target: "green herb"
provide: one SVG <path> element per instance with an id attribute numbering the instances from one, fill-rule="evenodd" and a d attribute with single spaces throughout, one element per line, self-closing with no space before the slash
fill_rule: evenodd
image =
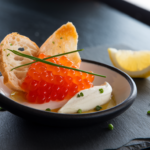
<path id="1" fill-rule="evenodd" d="M 81 97 L 85 95 L 81 92 L 80 94 L 77 94 L 77 97 Z"/>
<path id="2" fill-rule="evenodd" d="M 0 108 L 0 111 L 3 111 L 6 110 L 1 107 Z"/>
<path id="3" fill-rule="evenodd" d="M 52 43 L 55 44 L 54 40 Z"/>
<path id="4" fill-rule="evenodd" d="M 77 94 L 77 97 L 80 97 L 80 94 Z"/>
<path id="5" fill-rule="evenodd" d="M 60 37 L 60 39 L 63 39 L 63 37 Z"/>
<path id="6" fill-rule="evenodd" d="M 103 93 L 105 91 L 102 89 L 103 88 L 99 89 L 100 93 Z"/>
<path id="7" fill-rule="evenodd" d="M 10 54 L 9 52 L 7 55 L 7 58 Z"/>
<path id="8" fill-rule="evenodd" d="M 24 57 L 37 61 L 47 64 L 54 66 L 61 67 L 62 68 L 71 69 L 77 71 L 86 73 L 91 74 L 97 76 L 106 78 L 106 76 L 101 75 L 89 72 L 78 69 L 65 66 L 56 64 L 48 61 L 46 61 L 43 59 L 42 59 L 35 57 L 25 54 L 19 52 L 15 50 L 7 49 L 8 50 L 17 55 L 20 56 Z M 14 68 L 11 69 L 11 70 L 12 71 Z M 61 55 L 63 54 L 58 54 Z"/>
<path id="9" fill-rule="evenodd" d="M 4 44 L 1 44 L 2 47 Z"/>
<path id="10" fill-rule="evenodd" d="M 12 43 L 10 43 L 10 46 L 12 46 Z"/>
<path id="11" fill-rule="evenodd" d="M 80 49 L 78 50 L 72 51 L 60 54 L 51 56 L 49 57 L 44 58 L 43 60 L 49 59 L 52 58 L 57 57 L 68 54 L 77 52 L 82 51 L 85 49 Z M 11 70 L 11 71 L 18 68 L 28 65 L 30 65 L 39 61 L 35 61 L 30 63 L 29 63 L 18 66 L 12 69 Z M 9 49 L 8 48 L 8 50 L 9 50 Z"/>
<path id="12" fill-rule="evenodd" d="M 108 127 L 109 130 L 113 130 L 114 126 L 111 124 L 109 124 Z"/>
<path id="13" fill-rule="evenodd" d="M 102 110 L 102 107 L 98 105 L 95 107 L 96 112 L 97 110 L 98 112 L 101 108 Z"/>
<path id="14" fill-rule="evenodd" d="M 82 113 L 82 110 L 80 109 L 76 112 L 78 113 Z"/>
<path id="15" fill-rule="evenodd" d="M 52 109 L 48 108 L 44 111 L 52 111 L 50 110 Z"/>
<path id="16" fill-rule="evenodd" d="M 150 115 L 150 109 L 148 112 L 147 110 L 147 115 Z"/>
<path id="17" fill-rule="evenodd" d="M 84 96 L 84 95 L 81 91 L 80 96 Z"/>
<path id="18" fill-rule="evenodd" d="M 4 51 L 6 50 L 5 48 Z"/>

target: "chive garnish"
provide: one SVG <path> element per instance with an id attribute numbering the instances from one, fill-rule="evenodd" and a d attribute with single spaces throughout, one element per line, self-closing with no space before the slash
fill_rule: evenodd
<path id="1" fill-rule="evenodd" d="M 78 113 L 82 113 L 82 110 L 80 109 L 76 112 Z"/>
<path id="2" fill-rule="evenodd" d="M 65 66 L 56 64 L 48 61 L 46 61 L 43 59 L 42 59 L 35 57 L 25 54 L 19 52 L 15 50 L 7 49 L 8 50 L 17 55 L 20 56 L 24 57 L 37 61 L 47 64 L 59 67 L 63 68 L 70 69 L 77 71 L 86 73 L 91 74 L 97 76 L 106 78 L 106 76 L 93 73 L 85 71 L 78 69 Z M 62 55 L 64 54 L 60 54 L 58 55 Z M 11 69 L 11 70 L 12 71 L 14 68 Z M 56 58 L 56 55 L 55 56 Z"/>
<path id="3" fill-rule="evenodd" d="M 50 110 L 52 109 L 48 108 L 44 111 L 52 111 Z"/>
<path id="4" fill-rule="evenodd" d="M 3 46 L 3 44 L 0 45 Z"/>
<path id="5" fill-rule="evenodd" d="M 96 106 L 95 110 L 98 111 L 101 109 L 102 109 L 102 107 L 98 105 L 99 106 Z"/>
<path id="6" fill-rule="evenodd" d="M 54 40 L 52 43 L 55 44 Z"/>
<path id="7" fill-rule="evenodd" d="M 43 60 L 50 59 L 50 58 L 59 57 L 60 56 L 69 54 L 81 51 L 85 50 L 84 49 L 81 49 L 73 51 L 60 54 L 51 56 L 49 57 L 44 58 Z M 18 68 L 28 65 L 30 65 L 39 61 L 35 61 L 30 63 L 29 63 L 18 66 L 11 69 L 11 71 Z M 8 50 L 9 50 L 9 49 L 8 48 Z"/>
<path id="8" fill-rule="evenodd" d="M 150 109 L 148 112 L 147 110 L 147 115 L 150 115 Z"/>
<path id="9" fill-rule="evenodd" d="M 63 37 L 60 37 L 60 39 L 63 39 Z"/>
<path id="10" fill-rule="evenodd" d="M 108 124 L 108 128 L 109 130 L 113 130 L 114 126 L 112 124 Z"/>
<path id="11" fill-rule="evenodd" d="M 10 43 L 10 46 L 12 46 L 12 43 Z"/>
<path id="12" fill-rule="evenodd" d="M 101 88 L 100 90 L 99 88 L 99 92 L 102 93 L 105 91 Z"/>
<path id="13" fill-rule="evenodd" d="M 7 55 L 7 58 L 10 54 L 9 52 Z"/>
<path id="14" fill-rule="evenodd" d="M 77 94 L 77 97 L 81 97 L 85 95 L 81 92 L 80 94 Z"/>
<path id="15" fill-rule="evenodd" d="M 84 96 L 84 95 L 81 91 L 80 96 Z"/>
<path id="16" fill-rule="evenodd" d="M 77 94 L 77 97 L 80 97 L 80 94 Z"/>
<path id="17" fill-rule="evenodd" d="M 0 108 L 0 111 L 3 111 L 6 110 L 1 107 Z"/>

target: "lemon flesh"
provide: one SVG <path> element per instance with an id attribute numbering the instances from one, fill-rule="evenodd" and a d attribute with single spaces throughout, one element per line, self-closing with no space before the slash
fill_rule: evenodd
<path id="1" fill-rule="evenodd" d="M 139 78 L 145 78 L 149 76 L 150 76 L 150 51 L 141 51 L 123 50 L 119 50 L 112 48 L 108 48 L 108 53 L 111 61 L 114 66 L 121 70 L 125 72 L 132 77 Z"/>

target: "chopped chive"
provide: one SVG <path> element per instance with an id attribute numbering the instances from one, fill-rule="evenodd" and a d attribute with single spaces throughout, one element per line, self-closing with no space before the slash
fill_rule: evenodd
<path id="1" fill-rule="evenodd" d="M 81 97 L 85 95 L 81 92 L 80 94 L 77 94 L 77 97 Z"/>
<path id="2" fill-rule="evenodd" d="M 10 46 L 12 46 L 12 43 L 10 43 Z"/>
<path id="3" fill-rule="evenodd" d="M 77 97 L 80 97 L 80 94 L 77 94 Z"/>
<path id="4" fill-rule="evenodd" d="M 150 109 L 148 112 L 147 110 L 147 115 L 150 115 Z"/>
<path id="5" fill-rule="evenodd" d="M 54 66 L 55 66 L 63 68 L 70 69 L 77 71 L 86 73 L 91 74 L 97 76 L 106 78 L 106 76 L 97 74 L 90 72 L 89 72 L 82 70 L 74 68 L 61 65 L 56 64 L 48 61 L 46 61 L 43 59 L 42 59 L 35 57 L 25 54 L 19 52 L 15 50 L 7 49 L 8 50 L 17 55 L 20 56 L 28 58 L 32 60 L 39 61 L 40 62 Z M 19 66 L 16 67 L 11 69 L 11 71 L 14 69 L 21 67 Z M 59 56 L 62 55 L 64 54 L 59 54 Z M 22 65 L 20 66 L 24 66 L 26 65 Z M 56 55 L 55 56 L 56 58 Z"/>
<path id="6" fill-rule="evenodd" d="M 9 52 L 7 55 L 7 58 L 10 54 Z"/>
<path id="7" fill-rule="evenodd" d="M 3 111 L 6 110 L 1 107 L 0 108 L 0 111 Z"/>
<path id="8" fill-rule="evenodd" d="M 4 44 L 1 44 L 2 47 Z"/>
<path id="9" fill-rule="evenodd" d="M 101 88 L 100 90 L 99 88 L 99 92 L 102 93 L 105 91 Z"/>
<path id="10" fill-rule="evenodd" d="M 84 95 L 81 91 L 80 96 L 84 96 Z"/>
<path id="11" fill-rule="evenodd" d="M 78 113 L 82 113 L 82 110 L 80 109 L 76 112 Z"/>
<path id="12" fill-rule="evenodd" d="M 60 39 L 63 39 L 63 37 L 60 37 Z"/>
<path id="13" fill-rule="evenodd" d="M 54 40 L 52 43 L 55 44 Z"/>
<path id="14" fill-rule="evenodd" d="M 50 110 L 52 109 L 48 108 L 44 111 L 52 111 Z"/>
<path id="15" fill-rule="evenodd" d="M 97 110 L 98 112 L 101 108 L 102 110 L 102 107 L 98 105 L 95 107 L 96 112 Z"/>
<path id="16" fill-rule="evenodd" d="M 6 50 L 5 48 L 4 51 Z"/>
<path id="17" fill-rule="evenodd" d="M 113 130 L 114 126 L 112 124 L 108 124 L 108 128 L 109 130 Z"/>

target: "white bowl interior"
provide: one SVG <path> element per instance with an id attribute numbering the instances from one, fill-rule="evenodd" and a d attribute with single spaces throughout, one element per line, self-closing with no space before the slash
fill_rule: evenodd
<path id="1" fill-rule="evenodd" d="M 105 82 L 107 82 L 112 86 L 114 98 L 115 98 L 116 102 L 117 105 L 121 103 L 126 99 L 129 97 L 131 90 L 131 88 L 129 82 L 128 83 L 127 79 L 117 72 L 114 71 L 110 69 L 99 65 L 86 62 L 82 62 L 80 69 L 88 71 L 93 71 L 93 72 L 98 74 L 105 75 L 106 77 L 106 78 L 95 76 L 94 85 L 100 85 L 104 83 Z"/>
<path id="2" fill-rule="evenodd" d="M 89 71 L 93 71 L 94 73 L 101 74 L 106 76 L 106 78 L 99 77 L 95 76 L 94 85 L 100 85 L 104 83 L 104 82 L 108 82 L 112 87 L 113 91 L 113 95 L 117 105 L 121 103 L 127 98 L 129 97 L 131 90 L 130 84 L 129 83 L 126 78 L 121 75 L 118 73 L 110 69 L 99 65 L 86 62 L 82 62 L 80 68 L 83 70 Z M 45 110 L 46 108 L 50 108 L 53 109 L 62 107 L 67 101 L 65 100 L 59 102 L 51 101 L 49 103 L 39 104 L 32 104 L 25 101 L 26 102 L 19 102 L 19 103 L 27 106 L 30 107 L 38 109 Z M 9 98 L 12 91 L 6 87 L 3 83 L 3 77 L 0 77 L 0 93 L 1 93 Z"/>

